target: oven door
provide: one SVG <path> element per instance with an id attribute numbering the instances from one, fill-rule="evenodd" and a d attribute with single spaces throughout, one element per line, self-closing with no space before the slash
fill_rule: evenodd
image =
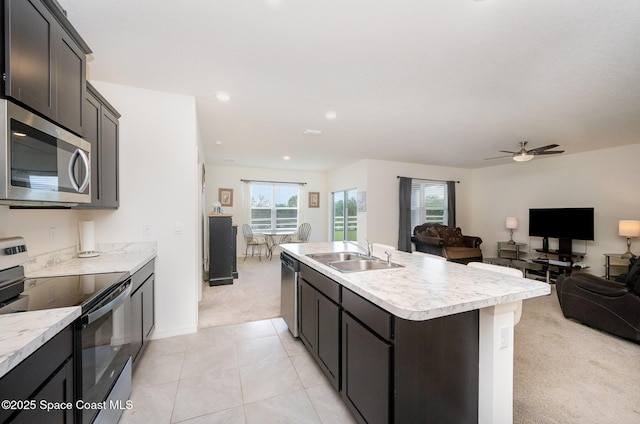
<path id="1" fill-rule="evenodd" d="M 0 100 L 1 125 L 0 134 L 7 159 L 1 164 L 0 188 L 3 192 L 0 199 L 18 202 L 51 202 L 67 204 L 89 203 L 91 199 L 90 192 L 90 169 L 91 145 L 85 140 L 26 110 L 6 100 Z"/>
<path id="2" fill-rule="evenodd" d="M 131 329 L 131 304 L 130 300 L 131 284 L 130 278 L 112 291 L 105 299 L 82 316 L 80 333 L 81 349 L 79 356 L 80 369 L 82 374 L 81 402 L 88 405 L 104 402 L 121 375 L 124 368 L 132 372 L 130 367 L 125 368 L 130 357 Z M 82 423 L 92 423 L 99 410 L 87 407 L 81 408 Z"/>

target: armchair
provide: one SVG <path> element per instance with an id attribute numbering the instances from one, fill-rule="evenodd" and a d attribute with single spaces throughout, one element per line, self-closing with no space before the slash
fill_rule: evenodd
<path id="1" fill-rule="evenodd" d="M 566 318 L 571 318 L 592 327 L 635 342 L 640 344 L 640 261 L 636 261 L 623 282 L 612 281 L 592 275 L 580 272 L 567 276 L 560 276 L 556 282 L 556 289 L 558 298 L 563 314 Z"/>
<path id="2" fill-rule="evenodd" d="M 433 254 L 444 257 L 449 261 L 465 264 L 473 261 L 482 262 L 482 252 L 479 246 L 482 242 L 481 237 L 463 235 L 461 229 L 457 227 L 455 228 L 445 226 L 440 224 L 425 223 L 415 227 L 411 239 L 414 244 L 417 251 L 425 253 Z"/>

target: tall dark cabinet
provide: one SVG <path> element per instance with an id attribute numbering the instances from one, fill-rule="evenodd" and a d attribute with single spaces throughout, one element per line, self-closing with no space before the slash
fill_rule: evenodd
<path id="1" fill-rule="evenodd" d="M 211 214 L 209 218 L 209 285 L 212 286 L 218 285 L 233 284 L 233 279 L 238 277 L 237 269 L 236 254 L 237 227 L 232 224 L 232 215 L 227 215 L 223 214 L 217 215 Z"/>

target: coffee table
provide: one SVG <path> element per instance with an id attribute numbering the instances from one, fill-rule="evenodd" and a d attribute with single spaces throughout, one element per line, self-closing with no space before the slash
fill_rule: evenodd
<path id="1" fill-rule="evenodd" d="M 520 269 L 523 272 L 524 276 L 528 278 L 528 274 L 532 274 L 536 276 L 544 276 L 546 282 L 551 284 L 551 272 L 562 274 L 570 273 L 574 270 L 578 269 L 568 265 L 561 265 L 538 262 L 535 262 L 531 260 L 520 260 L 504 258 L 484 258 L 483 261 L 488 263 Z M 587 268 L 581 268 L 582 270 Z"/>

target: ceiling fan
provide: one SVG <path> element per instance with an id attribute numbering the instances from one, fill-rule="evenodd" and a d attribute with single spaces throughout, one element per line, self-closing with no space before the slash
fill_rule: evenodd
<path id="1" fill-rule="evenodd" d="M 512 157 L 514 161 L 522 162 L 531 160 L 536 156 L 540 155 L 559 154 L 565 152 L 562 150 L 549 150 L 560 146 L 556 144 L 552 144 L 540 147 L 535 148 L 528 150 L 526 149 L 527 141 L 519 141 L 520 148 L 521 149 L 515 152 L 501 150 L 500 152 L 504 153 L 508 153 L 509 155 L 487 158 L 485 160 L 497 159 L 499 158 Z"/>

